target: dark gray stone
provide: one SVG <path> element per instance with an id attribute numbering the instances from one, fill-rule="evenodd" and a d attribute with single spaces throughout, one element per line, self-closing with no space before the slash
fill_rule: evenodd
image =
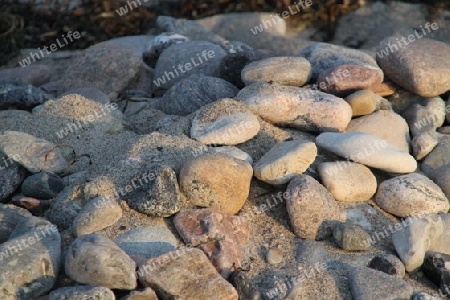
<path id="1" fill-rule="evenodd" d="M 378 254 L 372 259 L 368 265 L 368 267 L 385 273 L 391 275 L 398 277 L 403 278 L 405 274 L 405 268 L 403 264 L 396 256 L 389 254 Z"/>
<path id="2" fill-rule="evenodd" d="M 53 97 L 45 93 L 39 89 L 21 80 L 8 78 L 0 78 L 0 109 L 7 109 L 11 107 L 28 110 L 38 105 L 42 104 Z"/>
<path id="3" fill-rule="evenodd" d="M 5 154 L 0 151 L 0 202 L 5 202 L 17 189 L 25 178 L 26 172 L 24 168 L 10 158 Z"/>
<path id="4" fill-rule="evenodd" d="M 163 51 L 173 45 L 183 43 L 190 40 L 188 38 L 179 34 L 174 33 L 170 32 L 165 32 L 151 39 L 147 44 L 143 50 L 143 59 L 146 64 L 153 68 L 155 68 L 158 60 Z"/>
<path id="5" fill-rule="evenodd" d="M 60 192 L 64 189 L 65 185 L 63 180 L 58 176 L 50 173 L 42 172 L 30 176 L 23 181 L 21 188 L 22 192 L 25 196 L 39 199 L 43 200 L 47 200 L 53 198 Z"/>
<path id="6" fill-rule="evenodd" d="M 437 285 L 444 294 L 450 297 L 450 255 L 448 255 L 441 253 L 429 251 L 426 254 L 424 262 L 422 268 L 424 275 L 430 280 Z"/>

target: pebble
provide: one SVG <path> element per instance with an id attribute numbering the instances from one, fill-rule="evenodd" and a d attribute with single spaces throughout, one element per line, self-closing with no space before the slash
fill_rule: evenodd
<path id="1" fill-rule="evenodd" d="M 249 194 L 250 183 L 253 173 L 251 165 L 244 161 L 227 156 L 214 154 L 212 155 L 205 155 L 186 161 L 180 172 L 180 187 L 190 205 L 196 205 L 202 207 L 209 207 L 223 213 L 236 214 L 243 206 Z"/>
<path id="2" fill-rule="evenodd" d="M 269 249 L 266 254 L 266 261 L 271 265 L 275 265 L 281 263 L 283 260 L 283 255 L 281 251 L 277 249 Z"/>
<path id="3" fill-rule="evenodd" d="M 350 223 L 341 223 L 334 228 L 333 234 L 334 240 L 338 245 L 341 249 L 349 251 L 364 251 L 369 249 L 370 245 L 365 242 L 370 239 L 370 235 L 366 232 L 364 228 L 358 225 Z"/>
<path id="4" fill-rule="evenodd" d="M 409 173 L 415 171 L 417 167 L 417 163 L 413 157 L 406 152 L 389 143 L 386 141 L 375 136 L 360 132 L 336 133 L 330 133 L 326 132 L 319 135 L 316 139 L 316 145 L 333 153 L 361 164 L 388 172 L 399 173 Z"/>
<path id="5" fill-rule="evenodd" d="M 341 214 L 338 205 L 333 197 L 323 186 L 310 176 L 306 175 L 300 175 L 291 180 L 286 190 L 288 194 L 286 202 L 286 208 L 289 216 L 290 222 L 296 236 L 309 239 L 316 239 L 322 227 L 327 226 L 326 222 L 341 220 Z"/>
<path id="6" fill-rule="evenodd" d="M 180 44 L 175 44 L 165 50 L 160 56 L 156 64 L 153 83 L 155 89 L 168 89 L 183 79 L 187 78 L 191 75 L 201 75 L 216 77 L 220 77 L 220 61 L 226 56 L 226 52 L 218 45 L 205 41 L 187 41 Z"/>
<path id="7" fill-rule="evenodd" d="M 190 40 L 188 38 L 182 35 L 170 32 L 164 32 L 159 35 L 151 39 L 145 46 L 143 50 L 143 61 L 151 67 L 155 69 L 158 59 L 163 51 L 173 45 L 183 43 Z"/>
<path id="8" fill-rule="evenodd" d="M 4 153 L 0 152 L 0 156 L 2 160 L 0 163 L 0 182 L 2 183 L 0 186 L 0 203 L 8 200 L 22 183 L 26 176 L 26 172 L 24 168 L 14 161 Z"/>
<path id="9" fill-rule="evenodd" d="M 0 253 L 2 253 L 2 262 L 0 265 L 0 299 L 35 299 L 40 296 L 44 295 L 52 289 L 60 272 L 61 252 L 61 237 L 56 227 L 43 218 L 29 217 L 15 227 L 7 241 L 0 245 Z"/>
<path id="10" fill-rule="evenodd" d="M 246 161 L 251 165 L 253 164 L 253 160 L 251 156 L 247 153 L 236 147 L 232 146 L 224 146 L 222 147 L 210 147 L 209 149 L 214 152 L 221 154 L 230 156 L 234 158 Z"/>
<path id="11" fill-rule="evenodd" d="M 417 39 L 406 46 L 399 47 L 395 37 L 389 37 L 380 42 L 376 52 L 381 53 L 381 51 L 388 52 L 382 56 L 377 55 L 377 61 L 385 73 L 387 77 L 410 92 L 425 97 L 434 97 L 444 93 L 450 89 L 450 46 L 442 42 L 426 38 Z M 431 53 L 435 55 L 428 55 Z"/>
<path id="12" fill-rule="evenodd" d="M 350 273 L 350 285 L 353 296 L 355 300 L 387 299 L 410 299 L 413 293 L 413 287 L 408 283 L 402 279 L 394 276 L 388 275 L 382 272 L 366 267 L 359 267 L 353 269 Z"/>
<path id="13" fill-rule="evenodd" d="M 403 117 L 391 110 L 380 110 L 369 115 L 354 119 L 350 122 L 346 129 L 347 132 L 361 132 L 375 136 L 386 141 L 392 145 L 397 147 L 405 152 L 409 153 L 410 136 L 408 124 Z"/>
<path id="14" fill-rule="evenodd" d="M 441 291 L 446 292 L 447 296 L 450 296 L 450 268 L 448 267 L 450 264 L 450 255 L 445 254 L 431 251 L 426 253 L 424 262 L 421 269 L 426 277 L 431 281 L 438 286 Z"/>
<path id="15" fill-rule="evenodd" d="M 189 245 L 199 247 L 208 257 L 219 272 L 224 278 L 228 278 L 230 273 L 240 268 L 244 257 L 244 245 L 250 238 L 252 231 L 250 223 L 246 219 L 218 212 L 211 209 L 189 209 L 182 211 L 175 216 L 174 221 L 175 227 L 185 243 Z"/>
<path id="16" fill-rule="evenodd" d="M 73 222 L 73 234 L 77 237 L 87 234 L 93 233 L 100 230 L 112 225 L 116 223 L 122 216 L 122 210 L 120 206 L 117 201 L 105 198 L 100 196 L 93 199 L 86 204 L 77 215 Z"/>
<path id="17" fill-rule="evenodd" d="M 450 205 L 449 201 L 438 185 L 437 185 L 427 177 L 418 173 L 411 173 L 383 181 L 379 186 L 374 200 L 382 209 L 396 216 L 401 217 L 421 216 L 432 213 L 442 212 L 446 212 L 450 209 Z"/>
<path id="18" fill-rule="evenodd" d="M 369 262 L 368 267 L 387 274 L 395 276 L 400 278 L 404 278 L 405 274 L 405 267 L 400 259 L 396 256 L 392 254 L 378 254 Z"/>
<path id="19" fill-rule="evenodd" d="M 192 122 L 192 126 L 190 132 L 192 138 L 204 144 L 225 145 L 234 145 L 242 143 L 254 137 L 260 131 L 260 125 L 256 116 L 243 104 L 232 99 L 227 98 L 212 103 L 200 109 L 196 114 Z"/>
<path id="20" fill-rule="evenodd" d="M 181 196 L 176 174 L 174 170 L 169 167 L 162 165 L 155 165 L 144 168 L 128 181 L 132 184 L 126 186 L 125 189 L 126 194 L 123 197 L 131 207 L 137 211 L 150 216 L 159 217 L 168 217 L 179 211 L 181 207 Z"/>
<path id="21" fill-rule="evenodd" d="M 147 286 L 144 290 L 140 290 L 132 291 L 129 295 L 122 298 L 120 299 L 123 300 L 157 300 L 159 299 L 155 292 L 152 288 L 148 287 Z"/>
<path id="22" fill-rule="evenodd" d="M 411 142 L 412 150 L 414 156 L 416 160 L 421 160 L 425 157 L 438 145 L 439 141 L 439 140 L 435 132 L 429 131 L 431 132 L 423 132 L 415 136 Z"/>
<path id="23" fill-rule="evenodd" d="M 155 37 L 151 35 L 135 35 L 131 36 L 122 36 L 115 38 L 109 39 L 107 42 L 117 45 L 125 47 L 135 52 L 135 54 L 139 55 L 143 55 L 145 48 Z"/>
<path id="24" fill-rule="evenodd" d="M 347 161 L 341 161 L 339 162 L 325 162 L 318 165 L 317 170 L 322 183 L 333 196 L 338 201 L 348 202 L 367 201 L 375 194 L 377 187 L 377 181 L 370 169 L 363 165 Z"/>
<path id="25" fill-rule="evenodd" d="M 25 219 L 31 216 L 30 212 L 22 208 L 9 204 L 8 205 L 0 204 L 0 243 L 3 243 L 8 240 L 9 237 L 16 226 L 20 223 L 24 223 Z"/>
<path id="26" fill-rule="evenodd" d="M 431 174 L 434 170 L 450 163 L 450 155 L 447 154 L 450 153 L 450 135 L 439 135 L 438 143 L 433 149 L 422 161 L 420 167 L 422 171 L 426 174 Z"/>
<path id="27" fill-rule="evenodd" d="M 244 299 L 255 300 L 261 300 L 262 298 L 261 292 L 257 290 L 257 288 L 253 282 L 253 281 L 247 274 L 247 272 L 240 270 L 232 273 L 229 279 L 237 291 L 239 296 Z"/>
<path id="28" fill-rule="evenodd" d="M 432 179 L 441 189 L 444 193 L 446 195 L 447 199 L 450 199 L 450 164 L 447 164 L 434 170 L 429 174 L 430 179 Z"/>
<path id="29" fill-rule="evenodd" d="M 30 212 L 34 215 L 42 215 L 46 210 L 50 208 L 52 200 L 41 200 L 29 197 L 26 197 L 22 194 L 17 194 L 11 198 L 11 203 L 19 207 L 20 207 L 24 208 Z"/>
<path id="30" fill-rule="evenodd" d="M 403 112 L 403 114 L 409 125 L 412 134 L 415 136 L 421 133 L 426 132 L 433 131 L 437 128 L 443 125 L 445 118 L 446 109 L 445 102 L 439 97 L 432 98 L 421 98 L 418 102 L 411 105 Z"/>
<path id="31" fill-rule="evenodd" d="M 0 78 L 14 78 L 18 79 L 23 80 L 36 87 L 38 87 L 49 82 L 52 72 L 49 66 L 41 64 L 31 64 L 33 65 L 28 65 L 24 67 L 20 67 L 0 70 Z"/>
<path id="32" fill-rule="evenodd" d="M 79 57 L 66 67 L 71 72 L 66 72 L 61 76 L 61 80 L 64 87 L 64 91 L 68 91 L 75 88 L 84 88 L 89 87 L 99 89 L 107 95 L 111 101 L 115 101 L 119 93 L 123 90 L 135 80 L 140 68 L 142 61 L 142 57 L 129 48 L 109 42 L 101 42 L 83 51 Z"/>
<path id="33" fill-rule="evenodd" d="M 19 79 L 7 78 L 0 78 L 0 110 L 6 110 L 10 108 L 29 110 L 37 106 L 42 104 L 53 97 L 45 93 L 41 90 L 24 81 Z"/>
<path id="34" fill-rule="evenodd" d="M 69 248 L 66 254 L 65 261 L 65 273 L 72 279 L 81 283 L 106 287 L 111 289 L 134 290 L 137 285 L 137 280 L 135 270 L 135 262 L 111 240 L 101 235 L 95 234 L 86 234 L 77 238 Z"/>
<path id="35" fill-rule="evenodd" d="M 48 300 L 58 300 L 65 299 L 70 300 L 83 299 L 93 299 L 112 300 L 116 300 L 114 293 L 109 289 L 105 287 L 95 286 L 87 285 L 89 286 L 78 286 L 64 287 L 57 289 L 53 291 L 49 294 Z"/>
<path id="36" fill-rule="evenodd" d="M 377 95 L 373 91 L 369 90 L 359 90 L 347 96 L 345 99 L 350 105 L 352 108 L 353 113 L 352 117 L 359 116 L 368 115 L 372 113 L 376 110 L 377 102 Z"/>
<path id="37" fill-rule="evenodd" d="M 34 174 L 26 178 L 23 182 L 21 186 L 21 191 L 25 196 L 39 199 L 46 200 L 53 198 L 60 192 L 64 189 L 65 185 L 63 180 L 59 176 L 45 172 Z"/>
<path id="38" fill-rule="evenodd" d="M 150 286 L 159 294 L 164 294 L 167 299 L 177 298 L 182 294 L 184 299 L 214 299 L 237 300 L 238 296 L 237 292 L 231 284 L 222 278 L 203 252 L 195 248 L 185 248 L 173 251 L 164 255 L 163 264 L 158 260 L 160 257 L 153 258 L 147 261 L 146 264 L 140 267 L 138 272 L 139 280 L 145 287 Z"/>
<path id="39" fill-rule="evenodd" d="M 3 131 L 0 135 L 0 151 L 4 153 L 32 173 L 44 172 L 49 172 L 58 174 L 66 172 L 71 158 L 72 152 L 66 148 L 56 147 L 56 145 L 50 142 L 19 131 Z"/>
<path id="40" fill-rule="evenodd" d="M 305 172 L 313 162 L 317 155 L 317 148 L 313 142 L 307 142 L 299 140 L 280 142 L 273 147 L 257 161 L 253 167 L 255 177 L 262 181 L 275 185 L 279 185 L 287 183 L 293 178 Z"/>
<path id="41" fill-rule="evenodd" d="M 309 61 L 301 57 L 271 57 L 256 61 L 250 63 L 243 68 L 241 73 L 242 81 L 247 85 L 258 82 L 275 82 L 282 85 L 291 86 L 302 86 L 308 81 L 311 68 Z"/>
<path id="42" fill-rule="evenodd" d="M 411 300 L 441 300 L 443 299 L 439 297 L 435 297 L 431 295 L 424 292 L 420 292 L 415 294 L 411 297 Z M 450 292 L 449 293 L 450 295 Z"/>
<path id="43" fill-rule="evenodd" d="M 307 131 L 343 131 L 351 120 L 352 112 L 350 105 L 342 99 L 332 95 L 312 90 L 308 90 L 297 87 L 285 86 L 274 83 L 255 83 L 246 87 L 239 92 L 236 97 L 247 105 L 251 111 L 267 121 L 275 124 L 293 127 Z"/>
<path id="44" fill-rule="evenodd" d="M 61 98 L 67 95 L 72 94 L 77 94 L 82 96 L 87 99 L 103 104 L 109 103 L 110 101 L 109 97 L 103 92 L 100 90 L 96 88 L 88 87 L 82 87 L 78 88 L 72 89 L 61 94 L 57 97 Z"/>
<path id="45" fill-rule="evenodd" d="M 167 114 L 185 116 L 208 104 L 224 98 L 231 98 L 237 95 L 238 89 L 230 83 L 222 79 L 208 76 L 198 75 L 193 75 L 178 82 L 169 89 L 164 95 L 162 101 L 162 110 Z"/>

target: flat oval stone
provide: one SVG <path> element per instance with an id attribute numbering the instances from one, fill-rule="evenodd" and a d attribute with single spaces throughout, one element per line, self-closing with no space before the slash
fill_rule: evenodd
<path id="1" fill-rule="evenodd" d="M 353 93 L 344 99 L 349 103 L 352 108 L 353 112 L 353 116 L 369 115 L 375 111 L 377 106 L 377 95 L 370 90 L 360 90 Z"/>
<path id="2" fill-rule="evenodd" d="M 239 92 L 236 98 L 247 104 L 252 111 L 267 121 L 280 125 L 295 127 L 307 131 L 343 131 L 351 120 L 352 110 L 349 104 L 342 99 L 329 94 L 297 87 L 285 86 L 274 83 L 255 83 L 246 87 Z"/>
<path id="3" fill-rule="evenodd" d="M 257 82 L 268 82 L 272 81 L 283 85 L 294 86 L 302 86 L 308 81 L 311 68 L 309 61 L 301 57 L 272 57 L 250 63 L 242 70 L 241 75 L 243 82 L 247 85 Z"/>

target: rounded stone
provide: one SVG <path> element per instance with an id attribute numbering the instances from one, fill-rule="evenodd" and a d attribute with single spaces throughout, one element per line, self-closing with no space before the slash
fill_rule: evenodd
<path id="1" fill-rule="evenodd" d="M 277 249 L 269 249 L 266 254 L 266 260 L 268 264 L 275 265 L 281 263 L 283 260 L 283 256 L 281 251 Z"/>
<path id="2" fill-rule="evenodd" d="M 346 97 L 345 100 L 349 103 L 352 108 L 353 116 L 357 116 L 368 115 L 372 113 L 376 110 L 377 104 L 377 95 L 370 90 L 360 90 L 353 93 Z"/>
<path id="3" fill-rule="evenodd" d="M 52 198 L 56 196 L 60 192 L 64 189 L 65 185 L 62 179 L 58 176 L 50 173 L 44 172 L 32 175 L 25 179 L 21 186 L 21 191 L 25 196 L 39 199 L 43 200 L 47 200 Z"/>
<path id="4" fill-rule="evenodd" d="M 343 250 L 354 251 L 363 251 L 368 250 L 370 246 L 367 242 L 370 238 L 370 236 L 364 229 L 364 228 L 358 225 L 350 223 L 343 223 L 338 225 L 334 228 L 333 235 L 335 241 Z"/>

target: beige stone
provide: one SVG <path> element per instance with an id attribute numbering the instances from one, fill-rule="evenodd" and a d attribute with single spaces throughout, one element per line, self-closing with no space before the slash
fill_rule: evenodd
<path id="1" fill-rule="evenodd" d="M 349 103 L 352 108 L 353 116 L 359 116 L 366 115 L 370 114 L 376 110 L 377 102 L 377 95 L 370 90 L 360 90 L 353 93 L 344 99 Z"/>

